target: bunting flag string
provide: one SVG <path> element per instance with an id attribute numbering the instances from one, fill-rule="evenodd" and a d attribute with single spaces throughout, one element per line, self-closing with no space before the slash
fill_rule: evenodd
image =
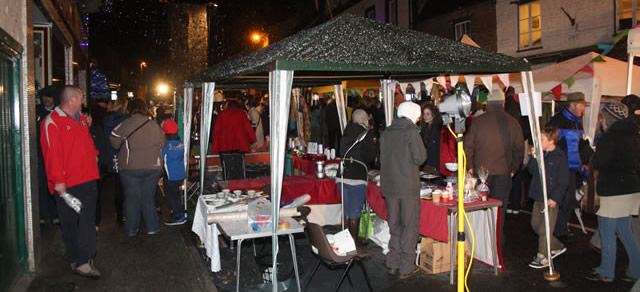
<path id="1" fill-rule="evenodd" d="M 498 74 L 498 79 L 502 82 L 506 89 L 507 88 L 510 86 L 509 74 Z"/>
<path id="2" fill-rule="evenodd" d="M 447 88 L 446 79 L 446 77 L 444 76 L 438 76 L 437 78 L 436 76 L 436 80 L 443 88 Z"/>
<path id="3" fill-rule="evenodd" d="M 559 84 L 551 90 L 551 91 L 558 101 L 561 99 L 562 89 L 562 84 Z"/>
<path id="4" fill-rule="evenodd" d="M 567 84 L 569 88 L 572 87 L 575 82 L 575 79 L 573 75 L 571 76 L 565 80 L 564 79 L 563 83 Z"/>
<path id="5" fill-rule="evenodd" d="M 581 72 L 585 72 L 588 73 L 593 76 L 594 74 L 594 69 L 589 65 L 587 65 L 580 69 Z"/>
<path id="6" fill-rule="evenodd" d="M 571 88 L 575 83 L 575 75 L 579 72 L 584 72 L 594 76 L 594 69 L 591 65 L 591 63 L 601 63 L 606 62 L 603 56 L 605 56 L 611 52 L 616 44 L 621 40 L 628 35 L 629 31 L 628 29 L 622 31 L 617 35 L 613 39 L 611 44 L 597 44 L 598 49 L 603 50 L 600 54 L 589 61 L 589 63 L 582 67 L 578 70 L 565 79 L 557 86 L 552 89 L 551 92 L 559 101 L 562 93 L 562 84 L 567 84 L 568 88 Z M 640 25 L 638 25 L 632 29 L 640 27 Z"/>
<path id="7" fill-rule="evenodd" d="M 463 78 L 465 79 L 465 83 L 468 91 L 469 92 L 471 93 L 473 88 L 475 84 L 475 78 L 477 78 L 473 75 L 464 75 Z"/>
<path id="8" fill-rule="evenodd" d="M 451 86 L 455 87 L 455 86 L 458 82 L 459 76 L 457 75 L 451 75 L 450 78 L 450 82 Z"/>
<path id="9" fill-rule="evenodd" d="M 481 76 L 480 78 L 484 86 L 490 91 L 492 90 L 492 86 L 493 82 L 492 80 L 493 76 L 489 75 L 487 76 Z"/>

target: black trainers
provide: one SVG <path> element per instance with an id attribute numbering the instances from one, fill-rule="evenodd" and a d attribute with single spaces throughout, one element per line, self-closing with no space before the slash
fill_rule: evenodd
<path id="1" fill-rule="evenodd" d="M 600 274 L 594 269 L 593 271 L 586 276 L 585 275 L 585 279 L 592 281 L 599 281 L 607 283 L 610 283 L 614 281 L 614 278 L 604 276 Z"/>
<path id="2" fill-rule="evenodd" d="M 172 226 L 177 225 L 181 225 L 186 223 L 187 219 L 186 215 L 183 215 L 181 218 L 177 219 L 169 219 L 168 221 L 164 222 L 165 225 Z"/>

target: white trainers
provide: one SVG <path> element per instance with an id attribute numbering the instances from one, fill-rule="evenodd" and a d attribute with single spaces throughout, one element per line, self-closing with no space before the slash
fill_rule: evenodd
<path id="1" fill-rule="evenodd" d="M 99 279 L 101 275 L 100 271 L 97 269 L 93 263 L 93 260 L 88 260 L 90 261 L 86 263 L 76 267 L 74 271 L 78 275 L 92 279 Z"/>

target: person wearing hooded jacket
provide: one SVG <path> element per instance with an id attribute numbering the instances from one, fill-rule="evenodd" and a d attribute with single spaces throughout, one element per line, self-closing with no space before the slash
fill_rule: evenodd
<path id="1" fill-rule="evenodd" d="M 161 124 L 166 137 L 166 143 L 162 151 L 162 156 L 164 169 L 163 182 L 164 191 L 168 206 L 171 210 L 170 219 L 163 224 L 167 225 L 183 225 L 186 221 L 186 217 L 184 208 L 180 201 L 180 187 L 186 176 L 184 164 L 184 145 L 177 134 L 178 130 L 178 125 L 173 119 L 167 119 Z"/>
<path id="2" fill-rule="evenodd" d="M 338 189 L 341 190 L 340 184 L 344 184 L 344 221 L 354 239 L 358 238 L 358 231 L 360 224 L 360 216 L 365 200 L 368 175 L 366 168 L 357 162 L 349 162 L 348 160 L 344 162 L 344 179 L 337 178 Z M 341 141 L 340 152 L 340 156 L 344 158 L 352 158 L 368 165 L 374 162 L 376 155 L 376 146 L 374 140 L 374 133 L 369 131 L 369 123 L 368 114 L 362 109 L 353 111 L 352 120 L 346 127 Z M 364 139 L 353 147 L 349 153 L 345 153 L 356 141 L 361 134 L 366 132 Z"/>
<path id="3" fill-rule="evenodd" d="M 409 277 L 415 269 L 415 249 L 419 233 L 420 201 L 420 191 L 419 168 L 427 158 L 426 151 L 416 123 L 421 115 L 420 106 L 407 100 L 398 106 L 397 117 L 385 130 L 380 138 L 381 164 L 381 189 L 382 195 L 385 199 L 390 233 L 389 252 L 385 258 L 385 264 L 390 274 L 394 275 L 399 273 L 402 280 Z"/>

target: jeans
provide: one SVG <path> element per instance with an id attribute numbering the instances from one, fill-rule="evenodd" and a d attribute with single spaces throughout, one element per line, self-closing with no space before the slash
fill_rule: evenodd
<path id="1" fill-rule="evenodd" d="M 147 232 L 153 232 L 158 231 L 160 227 L 158 215 L 156 211 L 154 199 L 156 187 L 159 179 L 163 172 L 159 169 L 141 169 L 139 170 L 121 170 L 119 174 L 125 194 L 124 211 L 126 217 L 125 228 L 126 233 L 131 236 L 136 234 L 140 223 L 140 215 L 142 214 L 146 227 Z"/>
<path id="2" fill-rule="evenodd" d="M 615 277 L 616 247 L 616 234 L 620 239 L 626 251 L 629 258 L 629 265 L 626 274 L 628 277 L 636 279 L 640 278 L 640 247 L 631 231 L 631 217 L 613 218 L 598 216 L 599 229 L 602 246 L 601 261 L 600 265 L 596 270 L 600 275 L 613 278 Z"/>
<path id="3" fill-rule="evenodd" d="M 96 240 L 95 217 L 97 194 L 97 185 L 95 180 L 66 188 L 67 192 L 79 199 L 82 203 L 82 209 L 79 215 L 70 207 L 66 203 L 57 193 L 55 196 L 56 204 L 59 216 L 62 235 L 66 250 L 69 263 L 76 263 L 78 266 L 86 263 L 96 255 Z"/>
<path id="4" fill-rule="evenodd" d="M 180 199 L 181 195 L 180 191 L 180 187 L 183 182 L 182 180 L 174 181 L 170 181 L 166 175 L 164 175 L 163 180 L 163 184 L 165 196 L 168 205 L 171 210 L 171 219 L 177 220 L 183 217 L 185 213 L 184 207 Z"/>
<path id="5" fill-rule="evenodd" d="M 359 185 L 355 185 L 344 184 L 344 216 L 350 219 L 359 219 L 362 211 L 366 195 L 367 184 Z M 341 186 L 338 182 L 338 191 L 341 192 Z"/>

